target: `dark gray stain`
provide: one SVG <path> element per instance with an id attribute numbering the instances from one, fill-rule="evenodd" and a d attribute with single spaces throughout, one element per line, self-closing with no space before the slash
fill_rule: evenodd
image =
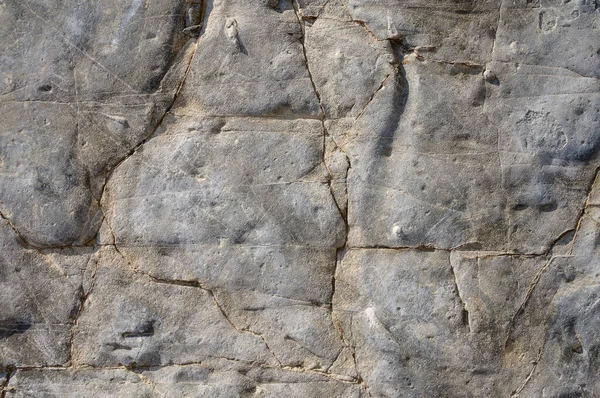
<path id="1" fill-rule="evenodd" d="M 30 321 L 22 319 L 10 317 L 0 320 L 0 339 L 5 339 L 13 335 L 17 334 L 21 334 L 27 331 L 32 325 Z"/>

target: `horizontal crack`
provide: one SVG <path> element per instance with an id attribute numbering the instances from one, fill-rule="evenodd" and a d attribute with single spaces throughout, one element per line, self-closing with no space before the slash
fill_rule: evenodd
<path id="1" fill-rule="evenodd" d="M 430 252 L 439 251 L 451 253 L 479 253 L 481 258 L 508 257 L 524 257 L 533 258 L 548 257 L 553 248 L 543 252 L 522 252 L 517 250 L 510 252 L 496 251 L 492 249 L 470 249 L 471 243 L 467 243 L 451 248 L 441 248 L 430 245 L 404 246 L 369 245 L 365 246 L 357 246 L 349 245 L 347 248 L 348 251 L 364 250 L 379 250 L 402 251 L 417 251 Z M 564 233 L 556 240 L 558 241 L 568 233 Z M 573 231 L 570 229 L 569 233 Z"/>
<path id="2" fill-rule="evenodd" d="M 75 366 L 13 366 L 4 368 L 0 368 L 0 371 L 5 371 L 11 373 L 10 377 L 5 378 L 5 383 L 17 370 L 22 371 L 48 370 L 50 371 L 80 371 L 91 370 L 98 371 L 105 370 L 150 371 L 173 367 L 187 367 L 198 366 L 210 369 L 214 369 L 214 367 L 202 361 L 196 362 L 171 363 L 163 365 L 147 365 L 134 363 L 128 366 L 123 365 L 113 366 L 100 366 L 88 364 L 82 364 Z M 213 359 L 239 363 L 247 366 L 286 371 L 295 373 L 306 374 L 325 377 L 338 382 L 342 382 L 352 384 L 359 384 L 358 380 L 349 376 L 293 366 L 274 366 L 263 363 L 232 358 L 228 357 L 207 355 L 208 358 Z"/>

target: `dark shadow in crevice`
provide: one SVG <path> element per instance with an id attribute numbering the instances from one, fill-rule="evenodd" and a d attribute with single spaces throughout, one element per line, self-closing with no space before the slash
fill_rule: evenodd
<path id="1" fill-rule="evenodd" d="M 0 339 L 5 339 L 13 335 L 25 333 L 32 326 L 31 321 L 17 318 L 8 318 L 0 320 Z"/>
<path id="2" fill-rule="evenodd" d="M 406 55 L 409 51 L 402 41 L 390 41 L 398 67 L 391 78 L 391 82 L 386 84 L 388 90 L 391 90 L 391 97 L 388 106 L 387 112 L 382 112 L 384 119 L 379 123 L 374 124 L 379 127 L 376 132 L 376 139 L 370 154 L 373 160 L 371 173 L 375 179 L 382 179 L 379 175 L 383 161 L 392 155 L 395 136 L 408 99 L 409 91 L 409 85 L 404 68 L 402 64 Z"/>

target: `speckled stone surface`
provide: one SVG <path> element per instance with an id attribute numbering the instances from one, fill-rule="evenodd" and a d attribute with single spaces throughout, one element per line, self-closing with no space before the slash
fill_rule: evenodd
<path id="1" fill-rule="evenodd" d="M 600 163 L 600 3 L 596 0 L 125 0 L 0 0 L 0 397 L 313 397 L 317 398 L 416 397 L 600 397 L 600 183 L 595 183 Z"/>

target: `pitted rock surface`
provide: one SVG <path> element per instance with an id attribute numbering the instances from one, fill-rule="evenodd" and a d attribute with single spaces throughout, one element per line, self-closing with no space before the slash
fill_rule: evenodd
<path id="1" fill-rule="evenodd" d="M 528 397 L 600 397 L 600 181 L 600 7 L 598 0 L 151 0 L 3 0 L 0 5 L 0 299 L 0 397 Z"/>

